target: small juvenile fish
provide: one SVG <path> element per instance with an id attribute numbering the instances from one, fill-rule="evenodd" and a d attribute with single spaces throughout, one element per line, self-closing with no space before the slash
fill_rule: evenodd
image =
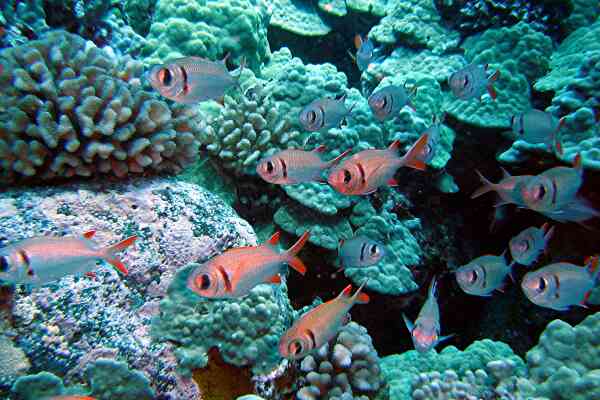
<path id="1" fill-rule="evenodd" d="M 379 51 L 375 49 L 373 42 L 369 39 L 364 40 L 361 36 L 357 34 L 354 39 L 354 44 L 357 50 L 355 57 L 351 55 L 353 59 L 357 64 L 358 68 L 361 72 L 366 70 L 370 65 L 379 61 L 383 58 L 377 56 Z"/>
<path id="2" fill-rule="evenodd" d="M 503 287 L 506 276 L 511 273 L 512 264 L 508 265 L 503 254 L 499 256 L 489 255 L 478 257 L 467 264 L 458 268 L 455 273 L 457 282 L 463 291 L 468 294 L 479 296 L 490 296 L 494 290 L 499 290 Z"/>
<path id="3" fill-rule="evenodd" d="M 540 254 L 545 251 L 548 243 L 554 232 L 554 228 L 545 223 L 540 228 L 530 227 L 524 230 L 510 240 L 509 245 L 510 252 L 513 260 L 522 265 L 529 266 L 536 261 Z"/>
<path id="4" fill-rule="evenodd" d="M 441 329 L 440 324 L 440 317 L 439 308 L 437 300 L 436 290 L 437 284 L 435 277 L 430 284 L 428 294 L 428 298 L 422 307 L 414 324 L 403 314 L 403 318 L 407 328 L 411 334 L 412 339 L 415 349 L 420 353 L 427 352 L 441 342 L 453 336 L 453 335 L 439 337 Z"/>
<path id="5" fill-rule="evenodd" d="M 567 310 L 571 306 L 579 305 L 584 307 L 592 290 L 598 282 L 599 271 L 598 266 L 598 256 L 587 259 L 584 267 L 564 262 L 551 264 L 535 271 L 529 272 L 524 276 L 521 285 L 522 289 L 527 298 L 536 305 L 561 311 Z"/>
<path id="6" fill-rule="evenodd" d="M 275 184 L 293 184 L 316 181 L 321 182 L 325 180 L 322 176 L 323 171 L 327 170 L 342 160 L 351 150 L 348 150 L 342 153 L 337 157 L 329 161 L 323 161 L 319 155 L 326 150 L 325 146 L 320 146 L 311 151 L 307 151 L 296 149 L 287 149 L 265 158 L 258 163 L 256 171 L 263 180 Z"/>
<path id="7" fill-rule="evenodd" d="M 341 263 L 341 268 L 350 267 L 369 266 L 377 263 L 385 256 L 386 250 L 384 246 L 380 243 L 365 236 L 359 235 L 347 240 L 340 240 L 338 248 L 338 253 Z"/>
<path id="8" fill-rule="evenodd" d="M 378 120 L 381 121 L 394 117 L 399 114 L 399 113 L 404 106 L 407 106 L 416 112 L 416 110 L 411 101 L 411 96 L 415 95 L 417 91 L 416 85 L 407 92 L 406 84 L 403 86 L 389 85 L 373 93 L 368 99 L 368 103 L 373 113 Z"/>
<path id="9" fill-rule="evenodd" d="M 377 150 L 364 150 L 343 161 L 330 172 L 328 179 L 329 184 L 340 193 L 348 195 L 362 195 L 374 192 L 382 185 L 398 186 L 399 184 L 393 177 L 397 169 L 404 166 L 421 170 L 426 168 L 424 162 L 418 158 L 428 141 L 428 134 L 423 134 L 402 158 L 398 155 L 399 141 L 393 142 L 387 149 Z"/>
<path id="10" fill-rule="evenodd" d="M 222 60 L 217 62 L 197 57 L 186 57 L 173 60 L 166 64 L 153 66 L 148 74 L 149 83 L 163 96 L 179 103 L 192 104 L 208 100 L 216 100 L 223 97 L 226 90 L 233 86 L 239 85 L 238 80 L 245 65 L 243 61 L 240 67 L 240 73 L 237 78 L 233 77 L 227 69 L 226 64 L 227 56 Z"/>
<path id="11" fill-rule="evenodd" d="M 496 202 L 495 207 L 502 206 L 508 204 L 515 204 L 519 206 L 525 205 L 521 196 L 520 188 L 525 182 L 533 176 L 529 175 L 516 176 L 512 176 L 502 168 L 503 178 L 497 183 L 492 183 L 478 171 L 475 171 L 484 185 L 478 189 L 471 195 L 471 200 L 491 191 L 495 191 L 498 195 L 500 199 Z"/>
<path id="12" fill-rule="evenodd" d="M 330 341 L 336 334 L 347 319 L 347 315 L 349 311 L 355 303 L 361 304 L 365 304 L 369 302 L 369 296 L 361 292 L 366 282 L 365 281 L 358 289 L 354 295 L 351 295 L 352 290 L 352 286 L 348 285 L 336 298 L 319 305 L 301 316 L 284 334 L 281 338 L 279 344 L 279 352 L 282 357 L 296 360 L 305 356 L 314 350 L 319 348 Z"/>
<path id="13" fill-rule="evenodd" d="M 496 100 L 497 94 L 493 86 L 493 82 L 497 80 L 500 75 L 500 71 L 496 70 L 489 78 L 487 73 L 488 65 L 470 64 L 462 69 L 453 73 L 449 78 L 448 82 L 451 90 L 458 99 L 467 100 L 474 98 L 481 100 L 481 96 L 487 91 L 492 99 Z"/>
<path id="14" fill-rule="evenodd" d="M 441 133 L 441 127 L 443 118 L 438 120 L 434 115 L 432 125 L 423 133 L 428 135 L 428 142 L 424 148 L 422 154 L 418 157 L 427 165 L 435 156 L 437 148 L 439 144 Z"/>
<path id="15" fill-rule="evenodd" d="M 354 105 L 349 108 L 345 107 L 346 93 L 338 99 L 328 98 L 327 97 L 314 100 L 301 111 L 299 118 L 301 125 L 309 132 L 324 130 L 340 126 L 345 118 L 352 112 Z"/>
<path id="16" fill-rule="evenodd" d="M 116 253 L 125 249 L 134 243 L 137 237 L 132 236 L 114 245 L 107 247 L 100 247 L 92 238 L 96 231 L 90 231 L 83 234 L 83 237 L 34 237 L 17 242 L 0 249 L 0 280 L 16 284 L 43 285 L 60 279 L 68 275 L 79 274 L 91 274 L 95 268 L 97 261 L 103 260 L 109 263 L 123 274 L 127 275 L 128 271 L 121 261 L 117 258 Z"/>
<path id="17" fill-rule="evenodd" d="M 281 234 L 277 231 L 267 242 L 261 245 L 235 248 L 227 250 L 221 254 L 214 257 L 191 272 L 187 281 L 188 288 L 200 296 L 210 298 L 237 298 L 245 296 L 256 286 L 263 283 L 281 283 L 279 274 L 284 263 L 288 265 L 304 276 L 307 268 L 296 255 L 310 238 L 307 230 L 292 247 L 286 251 L 280 253 L 276 247 Z"/>
<path id="18" fill-rule="evenodd" d="M 551 114 L 546 112 L 534 109 L 528 111 L 511 117 L 511 127 L 513 132 L 518 135 L 518 138 L 532 144 L 545 143 L 552 151 L 555 147 L 559 154 L 563 154 L 563 148 L 558 136 L 559 131 L 564 122 L 564 117 L 558 120 Z"/>

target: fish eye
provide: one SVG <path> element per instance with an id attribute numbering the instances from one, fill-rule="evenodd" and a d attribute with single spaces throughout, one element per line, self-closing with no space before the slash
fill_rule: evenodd
<path id="1" fill-rule="evenodd" d="M 171 84 L 172 80 L 172 75 L 169 69 L 168 68 L 164 68 L 159 71 L 159 78 L 162 84 L 168 86 Z"/>
<path id="2" fill-rule="evenodd" d="M 201 290 L 206 290 L 209 288 L 211 284 L 211 280 L 209 275 L 207 274 L 202 274 L 199 278 L 199 280 L 197 277 L 197 284 Z"/>
<path id="3" fill-rule="evenodd" d="M 470 283 L 472 284 L 476 282 L 478 277 L 477 271 L 476 270 L 472 270 L 470 276 Z"/>
<path id="4" fill-rule="evenodd" d="M 468 75 L 465 75 L 463 79 L 463 86 L 466 88 L 468 86 L 469 82 Z"/>
<path id="5" fill-rule="evenodd" d="M 547 286 L 547 282 L 545 278 L 540 276 L 537 289 L 538 293 L 542 293 L 546 288 Z"/>
<path id="6" fill-rule="evenodd" d="M 544 186 L 545 185 L 539 184 L 534 191 L 534 197 L 539 200 L 543 199 L 546 194 L 546 190 Z"/>
<path id="7" fill-rule="evenodd" d="M 34 273 L 33 269 L 29 268 L 27 271 L 27 275 L 31 277 L 35 276 L 34 275 Z"/>
<path id="8" fill-rule="evenodd" d="M 308 119 L 310 123 L 314 123 L 316 119 L 316 112 L 311 110 L 311 111 L 308 112 Z"/>
<path id="9" fill-rule="evenodd" d="M 302 344 L 299 340 L 295 340 L 291 342 L 288 349 L 290 353 L 294 355 L 298 355 L 302 353 L 303 348 Z"/>
<path id="10" fill-rule="evenodd" d="M 370 249 L 371 256 L 372 255 L 377 255 L 379 254 L 379 250 L 377 245 L 372 245 Z"/>
<path id="11" fill-rule="evenodd" d="M 344 170 L 344 182 L 345 184 L 349 184 L 351 182 L 352 176 L 349 170 L 345 169 Z"/>
<path id="12" fill-rule="evenodd" d="M 272 173 L 274 169 L 274 166 L 272 162 L 271 161 L 267 161 L 266 168 L 268 173 Z"/>
<path id="13" fill-rule="evenodd" d="M 6 256 L 2 256 L 1 258 L 0 256 L 0 272 L 4 272 L 8 271 L 9 267 L 9 263 L 7 258 Z"/>

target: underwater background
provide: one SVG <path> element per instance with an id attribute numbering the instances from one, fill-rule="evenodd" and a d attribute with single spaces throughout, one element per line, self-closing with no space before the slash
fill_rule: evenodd
<path id="1" fill-rule="evenodd" d="M 596 0 L 12 0 L 0 1 L 0 281 L 0 399 L 228 400 L 289 399 L 413 399 L 600 400 L 600 289 L 596 289 L 600 244 L 600 3 Z M 276 255 L 295 248 L 307 272 L 293 262 L 239 297 L 204 295 L 204 280 L 190 279 L 236 248 L 269 249 L 280 241 Z M 347 195 L 340 186 L 355 178 L 343 165 L 369 166 L 365 151 L 380 149 L 384 162 L 399 162 L 374 189 Z M 93 256 L 92 270 L 67 270 L 65 257 L 76 256 L 68 240 L 109 248 L 111 257 Z M 313 349 L 300 357 L 287 357 L 280 345 L 296 325 Z M 316 169 L 317 175 L 299 182 L 271 183 L 264 175 L 278 165 L 290 174 Z M 322 304 L 340 304 L 351 301 L 334 322 L 320 315 L 315 326 L 303 319 Z M 520 234 L 535 242 L 536 252 L 528 261 L 516 260 Z M 33 279 L 50 269 L 50 253 L 61 253 L 59 277 L 36 283 Z M 395 105 L 379 115 L 374 95 L 387 86 Z M 544 178 L 535 195 L 553 194 L 550 203 L 529 202 L 527 184 Z M 54 239 L 39 258 L 28 249 L 28 238 Z M 535 291 L 552 294 L 545 305 L 529 295 L 527 274 L 535 274 Z M 459 268 L 468 268 L 467 281 L 484 285 L 476 294 L 460 282 Z M 490 193 L 479 199 L 482 178 L 501 184 L 483 186 L 501 195 L 499 204 Z M 242 285 L 220 268 L 226 291 Z M 210 87 L 215 94 L 200 100 L 192 97 L 197 87 Z M 169 96 L 167 85 L 184 78 L 181 94 Z M 287 161 L 285 149 L 302 149 L 311 154 Z M 29 276 L 19 277 L 9 264 L 18 258 Z M 512 178 L 525 182 L 523 192 L 515 192 Z M 414 153 L 426 139 L 429 153 Z M 379 257 L 367 264 L 365 250 Z M 311 127 L 322 111 L 322 127 Z M 335 181 L 336 170 L 350 174 Z"/>

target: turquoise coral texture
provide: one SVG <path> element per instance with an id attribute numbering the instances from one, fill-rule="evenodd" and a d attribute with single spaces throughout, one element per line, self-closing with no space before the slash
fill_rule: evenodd
<path id="1" fill-rule="evenodd" d="M 43 180 L 101 175 L 111 175 L 119 177 L 151 171 L 178 171 L 195 159 L 200 145 L 195 111 L 175 105 L 170 106 L 142 87 L 141 78 L 143 70 L 142 64 L 127 57 L 119 59 L 73 35 L 58 31 L 49 34 L 44 38 L 22 46 L 3 50 L 0 54 L 0 62 L 4 66 L 0 81 L 6 88 L 0 98 L 0 112 L 2 119 L 0 126 L 0 178 L 4 183 L 22 179 Z"/>

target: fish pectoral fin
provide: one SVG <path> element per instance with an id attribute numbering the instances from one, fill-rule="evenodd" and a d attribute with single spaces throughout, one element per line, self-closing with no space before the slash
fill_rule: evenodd
<path id="1" fill-rule="evenodd" d="M 281 283 L 281 278 L 279 274 L 272 276 L 268 278 L 267 279 L 266 283 L 282 284 Z"/>
<path id="2" fill-rule="evenodd" d="M 83 235 L 84 238 L 89 239 L 93 238 L 96 232 L 95 230 L 89 230 L 91 231 L 84 232 Z"/>

